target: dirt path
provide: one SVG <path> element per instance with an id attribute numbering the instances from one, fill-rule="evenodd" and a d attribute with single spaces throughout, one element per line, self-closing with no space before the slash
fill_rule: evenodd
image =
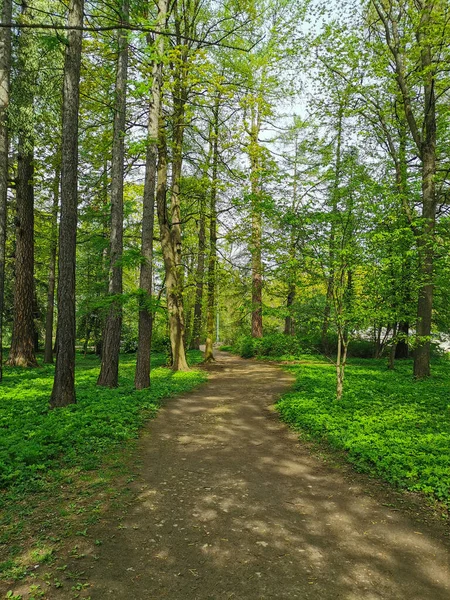
<path id="1" fill-rule="evenodd" d="M 212 369 L 210 381 L 198 390 L 168 402 L 156 420 L 150 423 L 140 443 L 141 469 L 135 482 L 137 494 L 124 519 L 101 526 L 96 534 L 102 541 L 96 561 L 88 556 L 81 560 L 91 587 L 86 592 L 94 600 L 113 598 L 117 600 L 223 600 L 313 599 L 318 600 L 442 600 L 450 598 L 450 542 L 431 525 L 421 524 L 405 513 L 388 508 L 365 493 L 359 475 L 350 479 L 308 452 L 273 414 L 273 401 L 291 384 L 290 376 L 273 366 L 220 354 L 220 362 Z"/>

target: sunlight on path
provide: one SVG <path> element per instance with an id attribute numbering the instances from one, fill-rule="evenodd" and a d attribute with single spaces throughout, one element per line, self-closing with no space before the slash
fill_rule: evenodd
<path id="1" fill-rule="evenodd" d="M 112 520 L 96 533 L 103 541 L 97 561 L 88 556 L 82 560 L 91 586 L 87 592 L 92 599 L 215 599 L 252 600 L 256 599 L 379 600 L 448 600 L 450 593 L 449 543 L 430 527 L 413 521 L 410 517 L 379 504 L 352 480 L 308 453 L 273 413 L 272 403 L 292 384 L 291 376 L 271 365 L 220 355 L 220 361 L 211 367 L 211 380 L 197 391 L 169 401 L 156 420 L 149 424 L 140 444 L 141 469 L 135 485 L 136 497 L 122 521 Z"/>

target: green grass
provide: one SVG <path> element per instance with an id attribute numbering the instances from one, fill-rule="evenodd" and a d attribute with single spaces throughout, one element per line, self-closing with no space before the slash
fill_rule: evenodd
<path id="1" fill-rule="evenodd" d="M 48 366 L 27 370 L 5 368 L 3 381 L 0 385 L 0 488 L 12 488 L 16 491 L 37 491 L 51 479 L 64 478 L 68 468 L 79 467 L 82 471 L 97 468 L 106 453 L 119 443 L 135 437 L 144 419 L 155 413 L 162 399 L 190 389 L 206 379 L 205 374 L 195 370 L 185 373 L 175 373 L 161 366 L 166 360 L 163 355 L 153 355 L 151 389 L 136 392 L 133 385 L 135 356 L 125 354 L 121 358 L 119 387 L 115 389 L 100 388 L 95 385 L 99 370 L 99 360 L 91 355 L 86 358 L 78 357 L 76 373 L 77 404 L 61 409 L 50 411 L 48 404 L 52 386 L 54 367 Z M 202 353 L 190 353 L 191 363 L 199 362 Z M 4 497 L 0 497 L 0 506 Z"/>
<path id="2" fill-rule="evenodd" d="M 277 406 L 283 420 L 308 434 L 313 438 L 326 441 L 334 447 L 346 451 L 349 460 L 360 470 L 379 476 L 396 485 L 414 491 L 421 491 L 450 505 L 450 363 L 444 359 L 437 360 L 432 367 L 433 375 L 430 379 L 416 382 L 412 378 L 412 365 L 410 361 L 397 361 L 395 372 L 387 370 L 385 361 L 365 359 L 351 359 L 347 367 L 344 396 L 340 402 L 335 401 L 335 367 L 320 358 L 304 357 L 304 363 L 288 367 L 298 377 L 294 390 L 282 398 Z"/>

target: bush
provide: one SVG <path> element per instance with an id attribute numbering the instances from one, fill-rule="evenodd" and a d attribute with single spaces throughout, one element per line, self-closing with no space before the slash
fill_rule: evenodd
<path id="1" fill-rule="evenodd" d="M 171 345 L 169 336 L 165 335 L 164 336 L 160 335 L 154 335 L 152 341 L 152 352 L 162 353 L 170 355 L 171 351 Z"/>
<path id="2" fill-rule="evenodd" d="M 239 354 L 244 358 L 251 358 L 255 356 L 255 343 L 253 338 L 247 337 L 243 338 L 240 344 L 239 349 Z"/>
<path id="3" fill-rule="evenodd" d="M 261 357 L 284 357 L 297 355 L 302 349 L 300 340 L 296 337 L 287 335 L 280 333 L 268 334 L 262 338 L 255 338 L 248 336 L 244 336 L 237 339 L 230 349 L 244 358 Z"/>

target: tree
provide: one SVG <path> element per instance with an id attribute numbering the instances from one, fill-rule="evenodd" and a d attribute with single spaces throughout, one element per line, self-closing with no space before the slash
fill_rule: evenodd
<path id="1" fill-rule="evenodd" d="M 125 30 L 120 29 L 118 33 L 118 45 L 119 49 L 116 72 L 114 124 L 111 175 L 111 219 L 110 242 L 110 271 L 109 292 L 111 301 L 104 329 L 101 368 L 97 384 L 109 387 L 117 387 L 118 383 L 119 360 L 122 320 L 123 269 L 122 265 L 123 243 L 123 199 L 125 136 L 126 114 L 126 98 L 128 63 L 128 37 Z M 123 0 L 121 7 L 121 23 L 127 24 L 129 19 L 129 0 Z"/>
<path id="2" fill-rule="evenodd" d="M 75 29 L 69 29 L 65 54 L 62 116 L 61 175 L 61 209 L 59 237 L 58 284 L 58 316 L 56 340 L 56 370 L 50 404 L 52 408 L 66 406 L 76 401 L 75 392 L 75 346 L 76 330 L 75 307 L 75 272 L 76 256 L 78 181 L 77 171 L 78 159 L 78 124 L 82 39 L 84 0 L 71 0 L 69 5 L 68 26 Z"/>
<path id="3" fill-rule="evenodd" d="M 7 223 L 7 202 L 9 167 L 9 143 L 8 110 L 10 98 L 11 43 L 11 30 L 3 27 L 0 32 L 0 381 L 2 380 L 3 368 L 3 324 L 4 302 L 6 245 Z M 12 19 L 12 0 L 3 0 L 1 19 L 1 23 L 10 23 Z"/>
<path id="4" fill-rule="evenodd" d="M 445 2 L 426 0 L 422 2 L 401 2 L 390 0 L 387 4 L 372 0 L 372 4 L 380 21 L 380 29 L 383 33 L 385 43 L 392 58 L 392 66 L 410 135 L 416 147 L 416 153 L 421 165 L 422 189 L 422 218 L 416 237 L 416 241 L 420 259 L 420 270 L 422 281 L 417 307 L 416 344 L 414 356 L 414 376 L 419 379 L 430 375 L 430 349 L 433 302 L 434 254 L 437 200 L 436 195 L 437 152 L 437 97 L 436 88 L 439 83 L 439 73 L 443 68 L 441 51 L 448 37 L 448 7 Z M 414 98 L 420 98 L 420 104 L 415 102 Z"/>
<path id="5" fill-rule="evenodd" d="M 20 77 L 15 78 L 13 92 L 16 97 L 16 116 L 18 140 L 17 149 L 16 212 L 15 222 L 16 226 L 14 305 L 13 337 L 8 360 L 10 366 L 32 367 L 37 366 L 35 354 L 34 297 L 35 290 L 34 277 L 34 174 L 35 170 L 34 159 L 34 117 L 35 73 L 36 65 L 33 35 L 30 30 L 22 29 L 19 34 L 17 64 Z M 31 18 L 29 3 L 21 2 L 21 19 L 25 24 Z"/>
<path id="6" fill-rule="evenodd" d="M 135 385 L 138 390 L 150 386 L 150 358 L 153 320 L 152 293 L 153 261 L 154 211 L 158 153 L 158 134 L 159 118 L 161 107 L 161 100 L 164 42 L 163 35 L 157 34 L 152 42 L 154 57 L 152 63 L 152 83 L 148 122 L 148 134 L 146 154 L 145 179 L 144 187 L 141 248 L 142 257 L 140 276 L 139 322 L 137 360 L 135 378 Z M 158 0 L 158 27 L 164 27 L 167 19 L 168 0 Z"/>
<path id="7" fill-rule="evenodd" d="M 58 218 L 60 191 L 60 157 L 58 152 L 55 162 L 55 175 L 53 185 L 53 198 L 51 218 L 49 270 L 48 275 L 47 306 L 46 313 L 44 359 L 44 363 L 53 363 L 53 333 L 54 311 L 54 303 L 56 276 L 57 246 Z"/>
<path id="8" fill-rule="evenodd" d="M 221 98 L 220 93 L 217 93 L 213 111 L 211 138 L 212 148 L 212 170 L 209 213 L 210 211 L 210 223 L 209 228 L 210 232 L 207 283 L 207 309 L 206 332 L 206 339 L 204 359 L 205 364 L 214 360 L 213 348 L 216 307 L 216 289 L 217 267 L 217 201 L 218 179 L 219 144 L 220 110 Z"/>

